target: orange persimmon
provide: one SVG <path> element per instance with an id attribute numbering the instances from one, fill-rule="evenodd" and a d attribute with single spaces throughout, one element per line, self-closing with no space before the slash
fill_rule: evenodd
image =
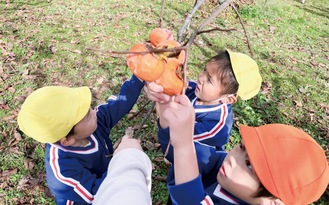
<path id="1" fill-rule="evenodd" d="M 180 61 L 178 59 L 174 58 L 167 58 L 167 62 L 165 64 L 165 70 L 164 72 L 159 79 L 158 78 L 155 82 L 162 86 L 164 89 L 164 93 L 172 96 L 175 95 L 181 94 L 183 89 L 183 81 L 181 77 L 180 77 L 178 73 L 178 69 L 181 65 Z"/>
<path id="2" fill-rule="evenodd" d="M 164 67 L 165 63 L 163 59 L 159 57 L 158 57 L 152 53 L 140 54 L 133 54 L 133 53 L 127 55 L 127 64 L 130 69 L 136 76 L 145 81 L 154 81 L 160 77 L 163 73 L 165 68 Z M 148 51 L 146 44 L 139 43 L 132 46 L 132 47 L 129 52 L 139 52 Z"/>
<path id="3" fill-rule="evenodd" d="M 150 32 L 149 39 L 151 43 L 155 46 L 156 46 L 163 41 L 168 40 L 172 40 L 173 38 L 172 32 L 170 30 L 162 28 L 155 28 Z"/>
<path id="4" fill-rule="evenodd" d="M 180 44 L 180 43 L 175 40 L 165 40 L 158 44 L 156 48 L 161 49 L 168 49 L 178 47 L 182 46 Z M 183 64 L 185 59 L 185 51 L 183 50 L 179 51 L 173 52 L 164 52 L 163 55 L 167 57 L 174 57 L 180 60 L 180 63 Z"/>

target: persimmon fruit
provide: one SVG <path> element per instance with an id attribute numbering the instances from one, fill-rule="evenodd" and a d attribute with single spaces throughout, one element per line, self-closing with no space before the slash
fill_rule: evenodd
<path id="1" fill-rule="evenodd" d="M 181 65 L 180 61 L 178 59 L 174 58 L 167 58 L 167 60 L 165 64 L 165 69 L 163 73 L 160 78 L 158 78 L 155 82 L 160 85 L 164 88 L 164 93 L 171 96 L 181 94 L 183 89 L 183 81 L 181 77 L 179 75 L 178 70 Z"/>
<path id="2" fill-rule="evenodd" d="M 140 54 L 136 54 L 132 53 L 127 55 L 127 60 L 126 58 L 127 65 L 129 68 L 136 76 L 145 81 L 154 81 L 160 77 L 163 74 L 165 67 L 164 68 L 165 63 L 163 59 L 158 57 L 152 53 Z M 141 52 L 148 51 L 146 44 L 139 43 L 134 45 L 131 47 L 130 52 Z"/>
<path id="3" fill-rule="evenodd" d="M 179 47 L 181 46 L 181 44 L 175 40 L 170 39 L 160 42 L 156 47 L 156 48 L 161 49 L 167 49 Z M 180 60 L 180 62 L 182 65 L 185 59 L 185 51 L 183 50 L 179 51 L 171 52 L 170 51 L 166 52 L 163 52 L 162 55 L 164 55 L 166 57 L 174 57 Z"/>
<path id="4" fill-rule="evenodd" d="M 156 46 L 161 42 L 165 41 L 166 40 L 173 40 L 173 35 L 171 31 L 167 29 L 161 28 L 155 28 L 150 32 L 149 39 L 152 44 L 152 45 Z"/>
<path id="5" fill-rule="evenodd" d="M 134 75 L 145 81 L 149 81 L 150 82 L 154 81 L 160 85 L 164 88 L 164 93 L 172 96 L 177 95 L 182 93 L 184 85 L 183 81 L 179 73 L 181 67 L 185 60 L 186 54 L 185 50 L 172 51 L 160 52 L 151 52 L 151 49 L 155 48 L 160 49 L 167 49 L 179 47 L 181 46 L 180 43 L 173 39 L 173 36 L 171 31 L 167 29 L 160 28 L 156 28 L 151 31 L 149 38 L 150 42 L 138 43 L 133 45 L 129 51 L 132 52 L 146 52 L 144 53 L 128 53 L 126 61 L 127 65 Z"/>

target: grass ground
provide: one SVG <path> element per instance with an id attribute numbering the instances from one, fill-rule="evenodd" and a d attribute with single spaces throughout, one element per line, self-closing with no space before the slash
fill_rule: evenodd
<path id="1" fill-rule="evenodd" d="M 17 128 L 16 117 L 21 105 L 29 93 L 38 88 L 46 85 L 89 86 L 93 92 L 93 105 L 104 102 L 108 95 L 117 93 L 121 83 L 131 75 L 125 64 L 125 55 L 110 56 L 108 53 L 96 52 L 87 48 L 121 51 L 128 50 L 133 44 L 147 40 L 150 31 L 158 25 L 162 1 L 141 0 L 137 2 L 130 0 L 88 0 L 65 1 L 55 0 L 51 1 L 39 0 L 1 0 L 0 5 L 0 160 L 0 204 L 55 204 L 46 186 L 43 161 L 44 146 L 28 138 Z M 239 139 L 237 124 L 259 125 L 269 123 L 280 123 L 291 124 L 308 132 L 324 148 L 328 157 L 329 143 L 329 64 L 329 8 L 326 0 L 310 0 L 303 4 L 296 0 L 257 0 L 252 4 L 247 1 L 238 1 L 238 8 L 244 22 L 254 54 L 254 59 L 258 62 L 263 79 L 262 91 L 253 100 L 241 101 L 234 105 L 235 123 L 230 143 L 226 148 L 230 149 Z M 204 62 L 219 50 L 227 48 L 249 54 L 244 33 L 237 17 L 232 9 L 228 8 L 207 27 L 237 28 L 230 32 L 215 32 L 199 35 L 192 46 L 188 64 L 189 76 L 193 79 L 204 66 Z M 144 148 L 154 163 L 152 199 L 154 204 L 163 204 L 167 197 L 165 185 L 165 178 L 168 167 L 163 161 L 156 139 L 155 115 L 151 115 L 141 132 Z M 193 0 L 167 0 L 165 5 L 163 26 L 177 33 L 193 4 Z M 118 124 L 112 132 L 111 138 L 116 139 L 122 136 L 127 126 L 139 126 L 150 105 L 142 95 L 132 113 Z M 194 16 L 191 27 L 192 32 L 213 10 L 214 2 L 209 0 Z M 328 189 L 316 204 L 329 204 L 329 191 Z"/>

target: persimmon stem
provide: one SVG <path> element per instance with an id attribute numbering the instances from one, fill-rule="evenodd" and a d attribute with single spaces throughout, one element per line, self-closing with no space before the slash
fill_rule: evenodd
<path id="1" fill-rule="evenodd" d="M 139 126 L 137 131 L 134 136 L 137 136 L 134 138 L 141 139 L 142 137 L 143 136 L 139 134 L 141 130 L 147 119 L 148 119 L 155 107 L 155 105 L 156 103 L 152 101 L 152 104 L 148 111 L 148 113 L 146 115 L 143 119 Z"/>

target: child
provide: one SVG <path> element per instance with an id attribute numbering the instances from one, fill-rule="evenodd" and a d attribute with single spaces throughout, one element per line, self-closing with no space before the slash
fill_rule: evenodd
<path id="1" fill-rule="evenodd" d="M 187 205 L 202 204 L 255 204 L 294 205 L 309 204 L 319 199 L 328 186 L 329 180 L 329 169 L 327 160 L 324 152 L 320 145 L 310 136 L 301 130 L 288 125 L 278 124 L 272 124 L 256 127 L 240 126 L 240 133 L 243 141 L 227 153 L 220 151 L 208 146 L 203 146 L 192 140 L 194 124 L 194 110 L 186 96 L 182 95 L 175 97 L 174 101 L 159 105 L 161 117 L 170 128 L 170 137 L 174 152 L 174 163 L 170 171 L 170 176 L 168 187 L 173 204 Z"/>
<path id="2" fill-rule="evenodd" d="M 151 205 L 151 198 L 150 194 L 151 186 L 151 182 L 152 166 L 150 158 L 144 153 L 140 145 L 140 141 L 136 139 L 132 139 L 126 135 L 122 139 L 117 149 L 116 149 L 109 165 L 107 175 L 97 192 L 94 198 L 93 205 L 116 204 Z"/>
<path id="3" fill-rule="evenodd" d="M 46 148 L 45 161 L 48 186 L 54 195 L 57 205 L 66 204 L 91 204 L 98 189 L 107 174 L 107 169 L 113 153 L 113 149 L 112 142 L 109 137 L 110 132 L 113 127 L 125 114 L 129 112 L 137 100 L 144 85 L 145 84 L 133 75 L 132 78 L 124 83 L 118 96 L 111 96 L 106 104 L 102 104 L 95 109 L 90 108 L 91 102 L 91 93 L 88 87 L 71 88 L 59 86 L 49 86 L 41 88 L 32 93 L 24 102 L 18 116 L 18 123 L 21 130 L 28 136 L 33 138 L 38 141 L 46 144 Z"/>
<path id="4" fill-rule="evenodd" d="M 233 124 L 233 117 L 232 104 L 236 102 L 238 97 L 243 100 L 250 99 L 259 92 L 262 80 L 256 62 L 248 56 L 244 54 L 228 50 L 221 51 L 207 62 L 204 70 L 200 73 L 197 82 L 191 81 L 185 93 L 192 103 L 196 113 L 193 140 L 207 145 L 212 146 L 221 151 L 225 150 L 224 145 L 228 142 Z M 172 162 L 172 151 L 167 152 L 169 144 L 169 139 L 160 135 L 158 137 L 162 150 L 166 155 L 166 159 Z M 149 90 L 157 89 L 154 84 L 148 84 Z M 161 125 L 161 117 L 160 122 Z"/>

